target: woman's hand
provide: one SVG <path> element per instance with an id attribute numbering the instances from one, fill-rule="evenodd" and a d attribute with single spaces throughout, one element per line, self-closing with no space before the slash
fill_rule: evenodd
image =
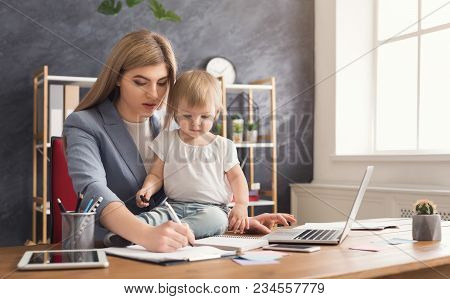
<path id="1" fill-rule="evenodd" d="M 136 194 L 136 205 L 141 208 L 144 208 L 149 206 L 149 202 L 151 198 L 152 194 L 153 195 L 148 188 L 144 188 L 143 186 L 143 188 L 139 190 Z M 147 200 L 143 200 L 144 197 Z"/>
<path id="2" fill-rule="evenodd" d="M 232 231 L 236 234 L 238 232 L 242 234 L 243 233 L 245 229 L 249 229 L 249 221 L 247 209 L 247 205 L 243 204 L 240 204 L 236 203 L 236 204 L 232 209 L 228 217 L 229 221 L 229 223 L 228 230 Z"/>
<path id="3" fill-rule="evenodd" d="M 270 233 L 272 228 L 277 224 L 281 224 L 284 226 L 288 226 L 296 222 L 296 218 L 291 214 L 279 213 L 265 213 L 260 215 L 249 218 L 250 222 L 249 225 L 249 229 L 244 232 L 248 233 L 261 234 L 266 234 Z"/>
<path id="4" fill-rule="evenodd" d="M 172 252 L 189 244 L 193 244 L 195 238 L 192 232 L 187 224 L 179 224 L 172 221 L 169 221 L 165 223 L 155 227 L 151 226 L 146 226 L 141 237 L 142 237 L 142 241 L 138 244 L 142 246 L 147 250 L 154 252 Z"/>

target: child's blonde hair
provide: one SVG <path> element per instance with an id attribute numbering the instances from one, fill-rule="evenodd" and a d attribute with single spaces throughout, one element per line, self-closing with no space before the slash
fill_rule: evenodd
<path id="1" fill-rule="evenodd" d="M 215 114 L 216 121 L 222 108 L 222 103 L 220 82 L 213 76 L 207 72 L 202 70 L 192 70 L 185 72 L 179 76 L 174 85 L 169 91 L 165 121 L 165 128 L 169 127 L 172 120 L 174 119 L 181 101 L 187 101 L 188 107 L 200 107 L 202 108 L 210 104 L 214 104 L 216 116 Z"/>

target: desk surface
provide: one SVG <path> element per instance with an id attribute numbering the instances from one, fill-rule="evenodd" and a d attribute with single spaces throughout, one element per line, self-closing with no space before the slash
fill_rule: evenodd
<path id="1" fill-rule="evenodd" d="M 313 253 L 294 253 L 281 259 L 279 264 L 271 265 L 241 266 L 228 259 L 221 259 L 188 263 L 170 266 L 163 266 L 110 256 L 108 256 L 110 263 L 109 268 L 99 269 L 36 271 L 17 271 L 16 266 L 23 253 L 28 250 L 41 250 L 51 247 L 47 245 L 41 245 L 29 247 L 8 247 L 0 248 L 0 278 L 160 278 L 203 278 L 251 278 L 255 279 L 294 278 L 363 278 L 386 277 L 425 277 L 446 278 L 450 277 L 450 221 L 442 222 L 442 242 L 420 242 L 409 244 L 393 245 L 382 245 L 382 250 L 378 252 L 359 251 L 347 249 L 352 246 L 368 244 L 372 242 L 380 242 L 384 239 L 398 238 L 411 239 L 411 219 L 398 220 L 399 229 L 388 229 L 381 231 L 352 231 L 345 241 L 340 246 L 322 246 L 321 251 Z"/>

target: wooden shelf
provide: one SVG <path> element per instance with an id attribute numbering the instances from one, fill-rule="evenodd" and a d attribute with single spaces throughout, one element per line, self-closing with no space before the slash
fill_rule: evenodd
<path id="1" fill-rule="evenodd" d="M 264 91 L 265 90 L 270 91 L 273 89 L 272 85 L 258 84 L 228 84 L 224 86 L 227 90 L 227 93 L 239 93 L 244 91 L 253 90 L 260 90 Z"/>
<path id="2" fill-rule="evenodd" d="M 50 215 L 51 211 L 50 213 L 50 202 L 47 202 L 46 213 L 46 215 Z M 43 212 L 42 205 L 38 205 L 40 206 L 36 206 L 36 211 L 41 213 Z"/>
<path id="3" fill-rule="evenodd" d="M 42 149 L 43 147 L 43 145 L 41 144 L 37 144 L 36 147 L 38 149 Z M 51 146 L 51 144 L 49 143 L 47 143 L 47 148 L 50 148 Z"/>
<path id="4" fill-rule="evenodd" d="M 236 147 L 239 148 L 270 148 L 274 146 L 274 144 L 272 143 L 255 143 L 243 142 L 241 143 L 235 143 Z"/>
<path id="5" fill-rule="evenodd" d="M 77 85 L 81 87 L 90 87 L 96 82 L 97 78 L 91 77 L 78 77 L 64 76 L 48 75 L 47 78 L 48 81 L 54 83 L 60 83 Z M 39 85 L 43 83 L 43 79 L 39 79 L 37 83 Z"/>

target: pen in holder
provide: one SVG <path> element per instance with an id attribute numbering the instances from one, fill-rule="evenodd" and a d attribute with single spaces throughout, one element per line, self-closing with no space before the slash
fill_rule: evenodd
<path id="1" fill-rule="evenodd" d="M 66 250 L 77 249 L 90 249 L 94 248 L 94 236 L 95 218 L 96 212 L 78 213 L 71 213 L 67 212 L 65 213 L 61 213 L 62 221 L 62 249 Z"/>

